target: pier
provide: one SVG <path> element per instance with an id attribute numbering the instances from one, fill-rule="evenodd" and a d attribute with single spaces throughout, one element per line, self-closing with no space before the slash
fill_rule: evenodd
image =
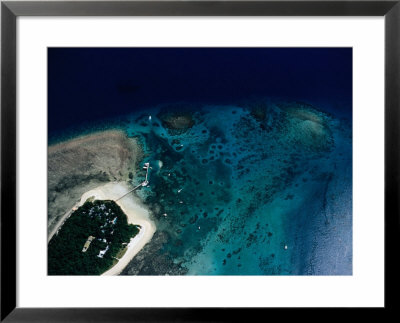
<path id="1" fill-rule="evenodd" d="M 120 200 L 127 195 L 139 188 L 142 187 L 148 186 L 149 183 L 148 178 L 148 174 L 150 166 L 149 163 L 145 163 L 143 169 L 146 169 L 146 173 L 145 180 L 141 183 L 123 195 L 114 201 L 116 202 Z"/>

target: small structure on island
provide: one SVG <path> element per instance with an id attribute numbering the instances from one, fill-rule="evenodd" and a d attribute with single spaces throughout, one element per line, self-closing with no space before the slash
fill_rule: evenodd
<path id="1" fill-rule="evenodd" d="M 100 251 L 98 255 L 97 256 L 97 257 L 102 258 L 103 258 L 104 254 L 108 251 L 109 247 L 109 245 L 107 245 L 106 249 Z"/>
<path id="2" fill-rule="evenodd" d="M 91 243 L 95 238 L 94 236 L 89 236 L 83 247 L 82 252 L 86 252 L 88 249 Z"/>
<path id="3" fill-rule="evenodd" d="M 147 170 L 146 171 L 145 180 L 141 183 L 118 198 L 114 201 L 116 202 L 132 192 L 141 187 L 145 187 L 149 185 L 148 177 L 149 169 L 152 168 L 148 162 L 144 164 L 143 169 Z"/>

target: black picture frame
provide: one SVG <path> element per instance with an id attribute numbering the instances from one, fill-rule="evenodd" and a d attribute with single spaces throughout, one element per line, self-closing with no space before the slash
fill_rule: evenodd
<path id="1" fill-rule="evenodd" d="M 264 0 L 260 1 L 65 1 L 1 1 L 1 8 L 1 286 L 1 321 L 10 322 L 90 322 L 109 322 L 224 321 L 237 321 L 243 313 L 250 319 L 264 314 L 265 309 L 221 308 L 64 308 L 55 309 L 47 308 L 16 308 L 17 291 L 16 274 L 16 161 L 16 39 L 17 35 L 16 20 L 18 16 L 384 16 L 385 22 L 385 192 L 385 310 L 395 309 L 395 296 L 391 291 L 398 285 L 397 268 L 394 264 L 398 258 L 399 232 L 399 178 L 400 153 L 399 140 L 400 113 L 400 0 L 360 1 L 285 1 Z"/>

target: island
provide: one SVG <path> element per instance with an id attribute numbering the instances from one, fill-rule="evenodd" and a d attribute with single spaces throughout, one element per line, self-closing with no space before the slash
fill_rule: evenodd
<path id="1" fill-rule="evenodd" d="M 63 222 L 59 223 L 54 234 L 50 238 L 48 246 L 48 275 L 118 275 L 152 237 L 156 230 L 156 226 L 150 218 L 149 211 L 138 202 L 132 195 L 132 188 L 127 182 L 110 182 L 87 192 L 83 194 L 79 202 L 70 210 Z"/>
<path id="2" fill-rule="evenodd" d="M 138 233 L 140 229 L 139 225 L 128 224 L 127 217 L 118 205 L 113 200 L 94 200 L 89 198 L 84 204 L 74 211 L 57 233 L 50 241 L 48 248 L 48 271 L 49 275 L 98 275 L 103 273 L 118 263 L 119 259 L 122 258 L 128 249 L 131 241 Z"/>

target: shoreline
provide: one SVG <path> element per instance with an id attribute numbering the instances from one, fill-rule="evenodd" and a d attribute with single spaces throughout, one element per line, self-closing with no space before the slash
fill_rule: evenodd
<path id="1" fill-rule="evenodd" d="M 111 182 L 84 193 L 76 206 L 80 206 L 84 204 L 88 198 L 94 197 L 97 200 L 112 200 L 121 207 L 122 211 L 126 214 L 127 218 L 128 224 L 133 224 L 141 226 L 139 233 L 129 242 L 128 249 L 123 256 L 116 264 L 105 272 L 100 275 L 103 276 L 112 276 L 120 274 L 123 270 L 140 250 L 150 241 L 156 231 L 156 227 L 154 222 L 150 220 L 149 211 L 138 203 L 132 196 L 128 195 L 118 201 L 114 201 L 127 193 L 131 188 L 124 182 Z"/>

